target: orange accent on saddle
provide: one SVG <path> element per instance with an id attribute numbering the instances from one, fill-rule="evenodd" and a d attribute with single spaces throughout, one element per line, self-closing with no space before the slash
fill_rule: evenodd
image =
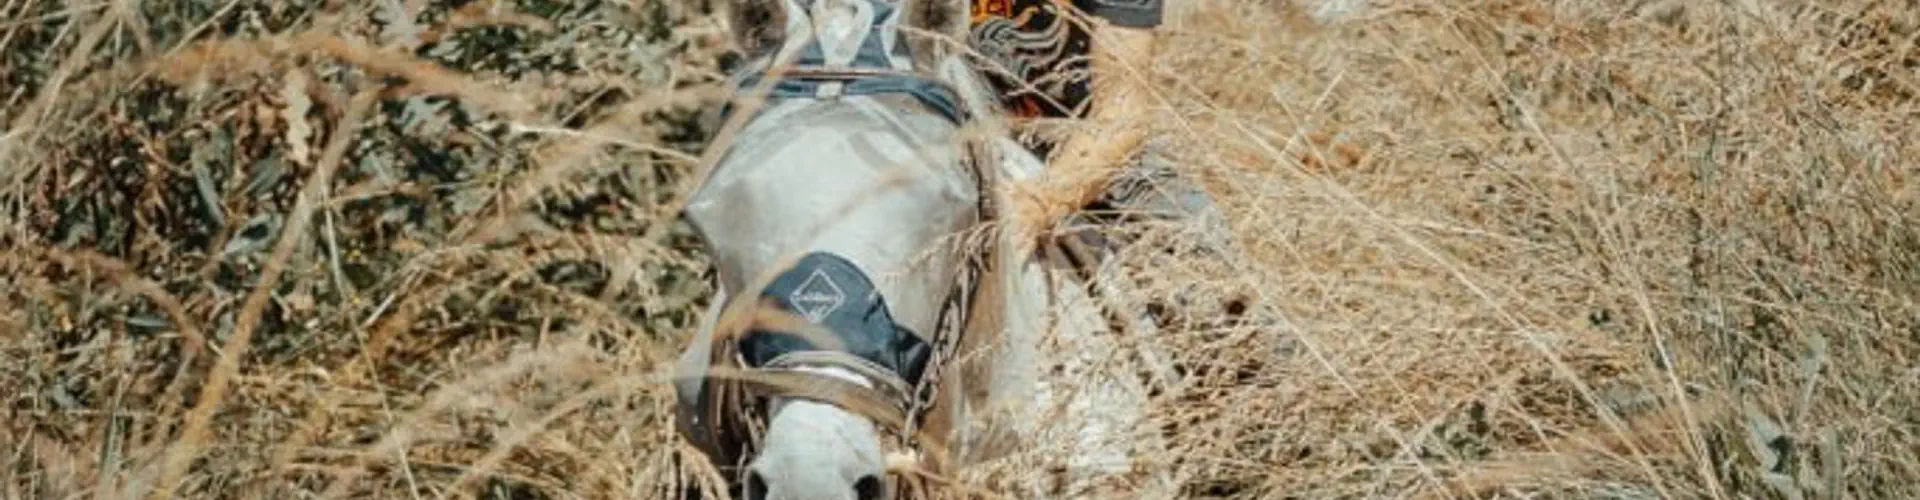
<path id="1" fill-rule="evenodd" d="M 970 21 L 974 28 L 994 18 L 1008 19 L 1015 24 L 1017 30 L 1039 32 L 1054 23 L 1062 22 L 1051 11 L 1058 6 L 1066 4 L 1066 0 L 970 0 Z M 1006 111 L 1014 116 L 1024 118 L 1075 116 L 1078 102 L 1085 99 L 1085 83 L 1071 84 L 1066 89 L 1042 91 L 1045 95 L 1038 95 L 1028 92 L 1003 98 Z M 1085 32 L 1078 25 L 1066 28 L 1070 33 L 1052 57 L 1042 64 L 1049 67 L 1039 70 L 1041 75 L 1025 75 L 1029 79 L 1046 78 L 1042 75 L 1063 71 L 1060 65 L 1084 56 L 1087 44 Z M 1019 87 L 1013 83 L 995 82 L 995 89 L 1004 93 Z"/>
<path id="2" fill-rule="evenodd" d="M 972 4 L 971 17 L 972 22 L 976 24 L 992 16 L 1010 17 L 1012 13 L 1012 0 L 974 0 Z"/>

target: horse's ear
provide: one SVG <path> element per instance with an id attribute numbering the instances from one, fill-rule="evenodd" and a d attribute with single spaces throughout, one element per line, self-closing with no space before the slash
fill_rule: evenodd
<path id="1" fill-rule="evenodd" d="M 777 48 L 785 37 L 787 18 L 785 0 L 721 0 L 720 6 L 734 42 L 750 59 Z"/>
<path id="2" fill-rule="evenodd" d="M 971 0 L 901 0 L 907 9 L 907 24 L 916 29 L 952 41 L 931 40 L 922 34 L 909 35 L 908 40 L 912 40 L 914 52 L 937 60 L 946 54 L 956 52 L 956 44 L 964 44 L 969 27 Z"/>
<path id="3" fill-rule="evenodd" d="M 911 9 L 910 23 L 917 28 L 952 37 L 964 37 L 968 27 L 970 0 L 905 0 Z"/>

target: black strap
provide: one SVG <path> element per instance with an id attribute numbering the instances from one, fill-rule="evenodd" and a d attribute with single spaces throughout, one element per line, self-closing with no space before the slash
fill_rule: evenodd
<path id="1" fill-rule="evenodd" d="M 964 124 L 971 118 L 963 111 L 957 92 L 944 84 L 928 78 L 903 74 L 884 74 L 835 80 L 824 80 L 789 77 L 784 78 L 771 84 L 768 96 L 771 100 L 794 98 L 813 98 L 818 96 L 819 88 L 828 81 L 835 81 L 844 84 L 842 95 L 858 95 L 905 94 L 915 98 L 929 108 L 956 124 Z M 750 92 L 758 87 L 765 76 L 764 71 L 754 71 L 745 75 L 735 87 L 740 92 Z M 734 104 L 729 102 L 722 109 L 722 119 L 730 115 Z"/>
<path id="2" fill-rule="evenodd" d="M 1164 0 L 1074 0 L 1074 6 L 1091 15 L 1105 19 L 1113 25 L 1134 28 L 1150 28 L 1162 25 L 1164 16 Z"/>

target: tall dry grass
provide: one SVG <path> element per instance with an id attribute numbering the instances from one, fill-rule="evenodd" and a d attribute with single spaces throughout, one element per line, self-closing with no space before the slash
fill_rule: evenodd
<path id="1" fill-rule="evenodd" d="M 1148 236 L 1114 263 L 1136 278 L 1129 303 L 1155 312 L 1181 381 L 1154 397 L 1146 433 L 1166 435 L 1173 449 L 1138 466 L 1174 472 L 1187 497 L 1907 498 L 1920 493 L 1916 286 L 1920 256 L 1910 175 L 1920 77 L 1920 10 L 1899 2 L 1637 2 L 1483 0 L 1393 3 L 1329 26 L 1290 2 L 1198 0 L 1179 6 L 1150 79 L 1168 157 L 1220 200 L 1239 254 L 1224 260 L 1192 252 L 1179 228 L 1138 222 Z M 0 262 L 0 497 L 328 497 L 655 498 L 711 488 L 720 480 L 672 435 L 666 372 L 705 300 L 704 264 L 685 231 L 669 223 L 702 151 L 697 111 L 715 101 L 721 31 L 691 3 L 418 2 L 112 2 L 96 6 L 20 0 L 0 4 L 0 150 L 5 256 Z M 970 491 L 1046 470 L 985 463 Z M 378 98 L 360 120 L 355 94 Z"/>
<path id="2" fill-rule="evenodd" d="M 1244 294 L 1267 309 L 1264 325 L 1223 324 L 1210 314 L 1184 317 L 1185 331 L 1167 342 L 1184 354 L 1193 385 L 1159 411 L 1180 447 L 1174 461 L 1196 492 L 1254 496 L 1465 496 L 1542 494 L 1584 496 L 1892 498 L 1910 496 L 1916 456 L 1914 390 L 1914 190 L 1904 180 L 1913 171 L 1916 55 L 1920 11 L 1892 3 L 1752 2 L 1741 4 L 1486 1 L 1394 4 L 1334 28 L 1318 28 L 1268 5 L 1202 2 L 1176 29 L 1162 72 L 1168 131 L 1185 166 L 1220 195 L 1248 257 L 1241 269 L 1142 267 L 1168 286 Z"/>

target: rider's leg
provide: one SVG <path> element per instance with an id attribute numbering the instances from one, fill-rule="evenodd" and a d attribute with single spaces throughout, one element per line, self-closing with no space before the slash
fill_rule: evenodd
<path id="1" fill-rule="evenodd" d="M 1135 23 L 1121 24 L 1112 20 L 1124 18 L 1109 11 L 1108 16 L 1096 17 L 1091 44 L 1091 69 L 1088 73 L 1090 100 L 1085 120 L 1071 132 L 1052 155 L 1045 192 L 1050 194 L 1043 220 L 1056 220 L 1095 201 L 1105 193 L 1110 183 L 1128 164 L 1128 160 L 1146 141 L 1150 125 L 1150 105 L 1142 72 L 1154 55 L 1156 15 L 1153 24 L 1139 24 L 1138 14 L 1127 19 Z M 1100 3 L 1100 0 L 1083 0 L 1083 3 Z M 1088 9 L 1091 14 L 1102 11 Z"/>
<path id="2" fill-rule="evenodd" d="M 1140 71 L 1152 57 L 1155 27 L 1161 22 L 1163 7 L 1160 1 L 1073 0 L 1072 5 L 1090 16 L 1061 15 L 1063 0 L 973 0 L 973 45 L 999 64 L 994 81 L 1006 96 L 1005 105 L 1013 114 L 1028 118 L 1082 118 L 1062 141 L 1030 144 L 1038 155 L 1051 156 L 1045 178 L 1022 193 L 1021 217 L 1041 229 L 1100 200 L 1116 176 L 1134 166 L 1128 161 L 1146 140 L 1149 108 Z"/>

